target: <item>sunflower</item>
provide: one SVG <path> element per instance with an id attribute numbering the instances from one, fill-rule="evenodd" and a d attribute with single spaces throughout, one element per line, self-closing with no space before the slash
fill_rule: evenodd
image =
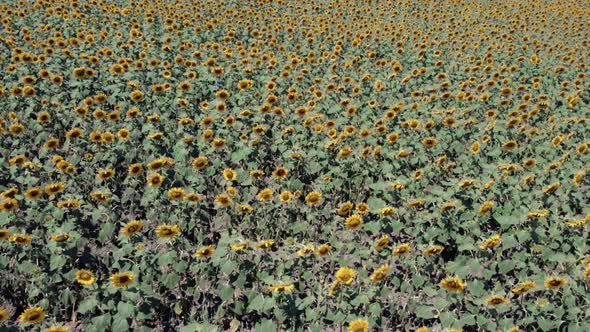
<path id="1" fill-rule="evenodd" d="M 276 285 L 272 285 L 268 286 L 268 290 L 271 292 L 280 292 L 291 293 L 294 289 L 294 285 L 292 284 L 274 284 Z"/>
<path id="2" fill-rule="evenodd" d="M 451 277 L 453 278 L 446 278 L 442 280 L 440 284 L 442 288 L 450 292 L 460 293 L 463 292 L 466 286 L 465 284 L 460 278 L 456 277 Z"/>
<path id="3" fill-rule="evenodd" d="M 78 270 L 75 275 L 76 279 L 77 282 L 83 285 L 92 285 L 95 281 L 95 277 L 94 275 L 91 271 L 83 269 L 82 270 Z"/>
<path id="4" fill-rule="evenodd" d="M 175 238 L 180 232 L 179 226 L 177 225 L 169 225 L 165 224 L 157 227 L 156 232 L 156 233 L 159 238 Z"/>
<path id="5" fill-rule="evenodd" d="M 144 223 L 138 220 L 132 220 L 124 226 L 122 230 L 121 229 L 121 234 L 128 237 L 132 236 L 142 230 L 144 226 Z"/>
<path id="6" fill-rule="evenodd" d="M 305 198 L 305 200 L 309 206 L 314 206 L 319 204 L 322 197 L 322 195 L 320 192 L 314 191 L 312 192 L 310 192 Z"/>
<path id="7" fill-rule="evenodd" d="M 233 203 L 233 201 L 229 195 L 225 194 L 220 194 L 215 197 L 215 202 L 219 207 L 223 207 L 223 208 L 231 206 Z"/>
<path id="8" fill-rule="evenodd" d="M 39 307 L 33 307 L 27 309 L 19 316 L 19 320 L 24 323 L 35 324 L 36 324 L 42 321 L 45 317 L 45 313 L 43 308 Z"/>
<path id="9" fill-rule="evenodd" d="M 545 279 L 544 284 L 545 287 L 551 289 L 557 289 L 562 287 L 566 285 L 568 281 L 564 278 L 560 277 L 549 277 Z"/>
<path id="10" fill-rule="evenodd" d="M 344 216 L 348 214 L 353 210 L 354 206 L 354 205 L 352 202 L 348 201 L 346 202 L 341 204 L 337 210 L 336 211 L 337 214 L 341 216 Z"/>
<path id="11" fill-rule="evenodd" d="M 390 244 L 390 239 L 388 235 L 383 235 L 376 241 L 375 242 L 373 246 L 376 249 L 374 250 L 380 251 L 384 248 Z"/>
<path id="12" fill-rule="evenodd" d="M 476 154 L 480 152 L 480 145 L 479 141 L 477 141 L 473 143 L 470 148 L 470 152 L 473 154 Z"/>
<path id="13" fill-rule="evenodd" d="M 486 201 L 480 205 L 479 212 L 480 215 L 486 214 L 487 213 L 492 210 L 492 209 L 494 206 L 494 202 L 490 201 Z"/>
<path id="14" fill-rule="evenodd" d="M 30 245 L 32 242 L 32 237 L 31 235 L 23 234 L 13 234 L 9 239 L 9 241 L 16 243 L 20 245 Z"/>
<path id="15" fill-rule="evenodd" d="M 204 156 L 199 156 L 193 160 L 192 165 L 193 169 L 198 170 L 202 170 L 206 168 L 208 162 L 208 158 Z"/>
<path id="16" fill-rule="evenodd" d="M 202 258 L 202 259 L 211 257 L 214 254 L 215 250 L 214 246 L 210 245 L 208 245 L 197 250 L 196 253 L 197 257 Z"/>
<path id="17" fill-rule="evenodd" d="M 270 201 L 273 197 L 273 193 L 272 189 L 268 188 L 264 188 L 266 189 L 261 190 L 257 195 L 258 200 L 263 202 Z"/>
<path id="18" fill-rule="evenodd" d="M 256 248 L 259 249 L 265 249 L 263 250 L 269 249 L 273 246 L 274 242 L 273 240 L 262 240 L 256 244 Z"/>
<path id="19" fill-rule="evenodd" d="M 329 255 L 332 249 L 333 248 L 329 245 L 327 244 L 323 244 L 319 246 L 318 245 L 316 254 L 319 256 L 323 257 Z"/>
<path id="20" fill-rule="evenodd" d="M 356 276 L 356 271 L 353 269 L 346 267 L 341 267 L 335 274 L 337 281 L 343 284 L 347 285 L 351 284 Z"/>
<path id="21" fill-rule="evenodd" d="M 234 181 L 237 177 L 237 173 L 232 169 L 231 169 L 228 168 L 223 170 L 223 176 L 226 181 Z"/>
<path id="22" fill-rule="evenodd" d="M 113 274 L 110 276 L 110 280 L 111 284 L 117 287 L 126 287 L 132 284 L 136 278 L 136 277 L 133 273 L 127 272 L 123 272 L 121 273 L 117 273 Z"/>
<path id="23" fill-rule="evenodd" d="M 392 253 L 397 256 L 403 256 L 407 255 L 411 252 L 411 248 L 409 244 L 407 243 L 403 243 L 392 250 Z"/>
<path id="24" fill-rule="evenodd" d="M 542 189 L 543 193 L 549 193 L 554 191 L 561 186 L 561 184 L 558 180 L 558 182 L 556 182 L 547 186 Z"/>
<path id="25" fill-rule="evenodd" d="M 379 211 L 379 215 L 384 216 L 390 216 L 394 215 L 397 210 L 396 208 L 387 206 L 389 207 L 385 207 L 380 210 Z"/>
<path id="26" fill-rule="evenodd" d="M 69 328 L 62 326 L 54 325 L 48 328 L 43 330 L 43 332 L 70 332 L 70 330 Z"/>
<path id="27" fill-rule="evenodd" d="M 130 93 L 130 95 L 131 99 L 135 102 L 141 102 L 144 98 L 145 96 L 143 92 L 139 90 L 135 90 Z"/>
<path id="28" fill-rule="evenodd" d="M 7 240 L 10 238 L 10 231 L 8 229 L 4 228 L 2 229 L 0 229 L 0 241 Z"/>
<path id="29" fill-rule="evenodd" d="M 437 143 L 437 139 L 433 137 L 428 137 L 424 139 L 423 138 L 422 143 L 425 148 L 429 148 L 434 147 Z"/>
<path id="30" fill-rule="evenodd" d="M 382 265 L 371 274 L 370 279 L 374 282 L 379 282 L 385 279 L 386 278 L 389 271 L 389 265 L 387 264 L 383 264 L 385 265 Z"/>
<path id="31" fill-rule="evenodd" d="M 516 149 L 517 147 L 518 149 L 518 144 L 516 141 L 512 140 L 505 142 L 502 146 L 502 150 L 507 151 L 511 151 Z"/>
<path id="32" fill-rule="evenodd" d="M 278 179 L 283 179 L 288 176 L 288 170 L 284 167 L 277 167 L 272 173 L 272 175 Z"/>
<path id="33" fill-rule="evenodd" d="M 190 193 L 185 194 L 184 199 L 184 200 L 195 203 L 203 201 L 204 198 L 203 195 L 201 195 L 197 193 L 192 192 Z"/>
<path id="34" fill-rule="evenodd" d="M 163 176 L 157 173 L 156 173 L 148 176 L 147 179 L 148 186 L 151 187 L 157 188 L 158 187 L 162 184 L 163 180 Z"/>
<path id="35" fill-rule="evenodd" d="M 293 194 L 289 191 L 284 191 L 280 193 L 279 197 L 280 201 L 284 203 L 288 203 L 292 200 Z"/>
<path id="36" fill-rule="evenodd" d="M 128 174 L 133 177 L 140 175 L 143 171 L 143 167 L 141 163 L 133 163 L 135 164 L 131 164 L 128 169 Z"/>
<path id="37" fill-rule="evenodd" d="M 5 321 L 9 319 L 11 315 L 10 314 L 8 310 L 3 307 L 0 307 L 0 323 Z"/>
<path id="38" fill-rule="evenodd" d="M 497 306 L 503 304 L 507 304 L 510 302 L 506 297 L 498 295 L 492 295 L 484 301 L 486 305 L 491 306 Z"/>
<path id="39" fill-rule="evenodd" d="M 67 233 L 62 233 L 53 235 L 51 236 L 51 240 L 60 243 L 58 242 L 63 242 L 67 241 L 70 237 L 69 233 L 65 232 Z"/>
<path id="40" fill-rule="evenodd" d="M 232 244 L 228 247 L 233 251 L 242 251 L 247 249 L 250 244 L 251 243 L 245 242 L 243 243 L 238 243 Z"/>
<path id="41" fill-rule="evenodd" d="M 8 198 L 0 202 L 0 212 L 12 212 L 18 209 L 19 205 L 17 200 L 12 198 Z"/>
<path id="42" fill-rule="evenodd" d="M 356 319 L 358 320 L 351 321 L 349 324 L 348 328 L 348 332 L 368 332 L 369 330 L 369 324 L 367 320 L 361 319 Z"/>
<path id="43" fill-rule="evenodd" d="M 362 203 L 357 203 L 355 207 L 356 212 L 357 212 L 362 215 L 364 215 L 368 213 L 369 211 L 369 207 L 367 203 L 361 202 Z"/>
<path id="44" fill-rule="evenodd" d="M 253 209 L 250 205 L 246 204 L 241 204 L 236 207 L 236 211 L 241 214 L 248 214 L 252 212 L 253 210 Z"/>
<path id="45" fill-rule="evenodd" d="M 500 243 L 501 245 L 501 239 L 499 235 L 495 235 L 487 239 L 480 245 L 480 249 L 482 250 L 491 249 L 498 246 Z"/>
<path id="46" fill-rule="evenodd" d="M 359 215 L 353 214 L 355 215 L 352 215 L 345 220 L 345 225 L 347 229 L 352 230 L 357 228 L 363 224 L 363 220 L 361 216 Z"/>
<path id="47" fill-rule="evenodd" d="M 516 287 L 511 290 L 512 293 L 516 295 L 521 295 L 537 286 L 536 282 L 532 281 L 528 280 L 530 281 L 526 281 L 520 284 Z"/>
<path id="48" fill-rule="evenodd" d="M 179 188 L 175 187 L 168 190 L 167 195 L 171 200 L 181 200 L 184 198 L 185 194 L 185 192 L 183 188 Z"/>
<path id="49" fill-rule="evenodd" d="M 426 256 L 430 256 L 437 255 L 443 252 L 444 251 L 444 247 L 439 245 L 434 245 L 427 248 L 423 251 L 423 254 Z"/>
<path id="50" fill-rule="evenodd" d="M 100 170 L 97 174 L 97 177 L 103 180 L 106 180 L 112 178 L 115 174 L 115 173 L 114 169 L 102 169 L 104 170 Z"/>

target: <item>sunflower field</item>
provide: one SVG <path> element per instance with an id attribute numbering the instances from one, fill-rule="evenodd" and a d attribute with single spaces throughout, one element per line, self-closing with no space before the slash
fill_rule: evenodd
<path id="1" fill-rule="evenodd" d="M 313 331 L 590 331 L 590 0 L 497 1 L 493 0 L 296 0 L 4 0 L 0 6 L 0 331 L 88 332 L 119 331 Z"/>

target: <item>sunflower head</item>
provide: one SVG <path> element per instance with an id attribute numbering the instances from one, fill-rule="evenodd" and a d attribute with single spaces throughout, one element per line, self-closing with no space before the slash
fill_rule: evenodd
<path id="1" fill-rule="evenodd" d="M 121 231 L 121 234 L 128 237 L 133 235 L 139 232 L 143 229 L 144 223 L 138 220 L 133 220 L 126 224 Z"/>
<path id="2" fill-rule="evenodd" d="M 358 320 L 351 321 L 349 324 L 348 328 L 348 332 L 368 332 L 369 330 L 369 324 L 367 320 L 361 319 L 356 319 Z"/>
<path id="3" fill-rule="evenodd" d="M 460 293 L 464 290 L 466 286 L 465 284 L 460 278 L 456 277 L 452 277 L 450 278 L 444 278 L 441 282 L 441 287 L 449 292 Z"/>
<path id="4" fill-rule="evenodd" d="M 111 284 L 117 287 L 126 287 L 132 284 L 136 278 L 136 277 L 133 273 L 129 272 L 124 272 L 120 273 L 116 273 L 111 275 L 110 280 Z"/>
<path id="5" fill-rule="evenodd" d="M 568 281 L 564 278 L 560 277 L 548 277 L 544 282 L 545 287 L 551 289 L 558 289 L 566 285 Z"/>
<path id="6" fill-rule="evenodd" d="M 95 281 L 95 277 L 94 275 L 91 271 L 83 269 L 76 272 L 76 281 L 81 284 L 84 285 L 90 285 L 94 283 Z"/>
<path id="7" fill-rule="evenodd" d="M 336 272 L 335 276 L 337 280 L 338 281 L 343 284 L 347 285 L 351 284 L 356 276 L 356 271 L 353 269 L 346 267 L 342 267 Z"/>
<path id="8" fill-rule="evenodd" d="M 202 258 L 200 259 L 205 259 L 210 257 L 214 254 L 215 250 L 214 246 L 210 245 L 208 245 L 197 250 L 196 253 L 197 257 Z"/>
<path id="9" fill-rule="evenodd" d="M 175 238 L 180 232 L 179 226 L 177 225 L 161 225 L 157 227 L 156 232 L 157 236 L 160 238 Z"/>
<path id="10" fill-rule="evenodd" d="M 33 307 L 27 309 L 20 315 L 19 320 L 24 323 L 35 324 L 36 324 L 42 321 L 45 317 L 45 313 L 43 308 L 39 307 Z"/>

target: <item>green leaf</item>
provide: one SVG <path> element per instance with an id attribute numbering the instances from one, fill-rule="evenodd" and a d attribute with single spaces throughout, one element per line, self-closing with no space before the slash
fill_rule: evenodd
<path id="1" fill-rule="evenodd" d="M 106 242 L 112 240 L 113 235 L 115 228 L 114 224 L 108 223 L 104 223 L 102 226 L 98 236 L 98 239 L 102 242 Z"/>
<path id="2" fill-rule="evenodd" d="M 79 313 L 83 314 L 94 311 L 100 303 L 94 298 L 88 298 L 80 303 L 77 310 Z"/>
<path id="3" fill-rule="evenodd" d="M 226 301 L 233 297 L 234 293 L 234 289 L 232 287 L 226 286 L 222 286 L 221 290 L 220 291 L 220 297 L 222 301 Z"/>
<path id="4" fill-rule="evenodd" d="M 63 256 L 59 255 L 52 255 L 50 259 L 50 270 L 53 271 L 60 269 L 65 265 L 66 261 L 66 260 Z"/>
<path id="5" fill-rule="evenodd" d="M 116 315 L 113 317 L 112 330 L 114 332 L 124 332 L 129 330 L 129 325 L 126 317 L 120 315 Z"/>
<path id="6" fill-rule="evenodd" d="M 232 261 L 228 260 L 224 262 L 221 267 L 221 272 L 222 272 L 227 275 L 231 274 L 235 269 L 237 266 L 237 264 Z"/>
<path id="7" fill-rule="evenodd" d="M 418 318 L 429 319 L 434 318 L 435 316 L 433 308 L 429 306 L 418 306 L 416 309 L 416 315 Z"/>
<path id="8" fill-rule="evenodd" d="M 368 204 L 371 211 L 376 212 L 381 209 L 387 206 L 386 202 L 381 199 L 373 197 L 368 199 L 367 204 Z"/>
<path id="9" fill-rule="evenodd" d="M 264 319 L 266 320 L 263 320 L 256 325 L 255 330 L 257 332 L 277 332 L 276 327 L 274 322 L 270 320 Z"/>
<path id="10" fill-rule="evenodd" d="M 130 317 L 134 315 L 135 307 L 134 305 L 124 302 L 123 303 L 122 301 L 117 304 L 117 308 L 118 314 L 119 315 L 123 317 Z"/>
<path id="11" fill-rule="evenodd" d="M 264 306 L 265 302 L 264 296 L 262 294 L 258 294 L 249 304 L 247 308 L 248 312 L 254 311 L 258 311 L 262 310 L 263 306 Z"/>

